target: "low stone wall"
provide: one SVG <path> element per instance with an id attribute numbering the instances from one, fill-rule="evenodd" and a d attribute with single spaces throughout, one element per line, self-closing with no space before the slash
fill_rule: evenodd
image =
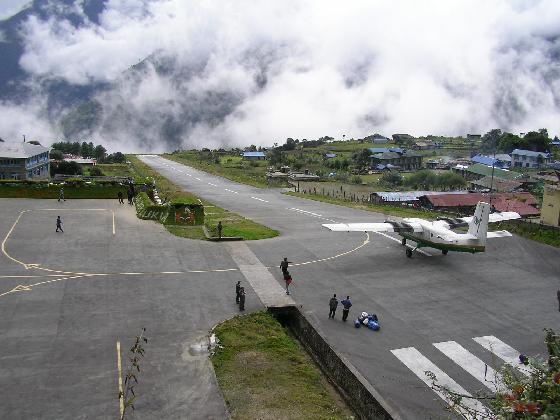
<path id="1" fill-rule="evenodd" d="M 269 308 L 269 310 L 283 325 L 287 327 L 302 344 L 320 367 L 323 372 L 339 391 L 348 404 L 361 419 L 400 419 L 399 415 L 393 411 L 378 393 L 346 358 L 333 350 L 326 340 L 296 306 L 277 308 Z"/>

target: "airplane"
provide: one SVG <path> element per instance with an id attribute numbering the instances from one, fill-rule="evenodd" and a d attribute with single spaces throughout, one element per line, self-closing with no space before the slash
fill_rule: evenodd
<path id="1" fill-rule="evenodd" d="M 500 238 L 513 236 L 506 230 L 488 232 L 488 223 L 517 219 L 521 217 L 517 212 L 497 212 L 491 213 L 491 204 L 482 201 L 477 204 L 474 216 L 459 218 L 438 217 L 438 219 L 432 222 L 424 219 L 416 218 L 406 218 L 402 221 L 392 221 L 388 220 L 382 223 L 355 223 L 323 224 L 324 227 L 332 231 L 341 232 L 357 231 L 362 232 L 397 232 L 402 238 L 401 244 L 406 247 L 406 256 L 410 258 L 418 248 L 429 247 L 441 250 L 443 255 L 447 255 L 449 251 L 477 253 L 485 251 L 486 240 L 490 238 Z M 468 233 L 456 233 L 452 229 L 468 227 Z M 408 239 L 417 245 L 413 248 L 407 244 Z"/>

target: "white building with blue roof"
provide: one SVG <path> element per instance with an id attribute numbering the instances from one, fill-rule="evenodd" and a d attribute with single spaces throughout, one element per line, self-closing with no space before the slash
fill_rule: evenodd
<path id="1" fill-rule="evenodd" d="M 514 149 L 511 155 L 512 161 L 512 167 L 525 168 L 539 168 L 550 163 L 551 161 L 551 156 L 549 153 L 529 151 L 531 150 Z"/>

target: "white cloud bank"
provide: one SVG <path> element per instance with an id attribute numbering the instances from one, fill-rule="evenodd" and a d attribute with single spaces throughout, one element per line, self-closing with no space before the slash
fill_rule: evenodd
<path id="1" fill-rule="evenodd" d="M 162 122 L 168 119 L 188 125 L 178 141 L 184 146 L 269 144 L 290 137 L 313 139 L 325 135 L 359 137 L 375 132 L 394 133 L 461 135 L 497 128 L 518 132 L 547 128 L 553 133 L 560 133 L 560 2 L 553 0 L 531 1 L 490 0 L 376 0 L 356 0 L 348 2 L 312 0 L 209 2 L 178 0 L 109 0 L 98 24 L 90 23 L 77 29 L 66 21 L 29 19 L 24 28 L 26 47 L 20 65 L 35 78 L 61 78 L 78 85 L 94 82 L 114 82 L 114 88 L 98 96 L 105 110 L 103 127 L 93 136 L 118 148 L 159 151 L 173 147 L 178 140 L 165 142 Z M 29 132 L 29 114 L 43 122 L 40 102 L 17 110 L 5 103 L 0 111 L 0 133 Z M 150 64 L 132 76 L 126 70 L 148 56 L 173 64 L 167 72 L 158 71 Z M 44 122 L 37 125 L 40 138 L 58 133 Z M 24 116 L 3 117 L 20 113 Z"/>

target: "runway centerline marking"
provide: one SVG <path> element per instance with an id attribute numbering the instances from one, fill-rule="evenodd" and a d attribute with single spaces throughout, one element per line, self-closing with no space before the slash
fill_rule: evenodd
<path id="1" fill-rule="evenodd" d="M 201 179 L 197 177 L 195 177 L 196 180 L 201 181 Z"/>
<path id="2" fill-rule="evenodd" d="M 208 186 L 209 185 L 216 187 L 217 187 L 217 185 L 212 183 L 208 182 Z"/>
<path id="3" fill-rule="evenodd" d="M 250 198 L 257 200 L 262 202 L 269 203 L 269 201 L 256 197 L 252 196 Z"/>
<path id="4" fill-rule="evenodd" d="M 123 388 L 122 373 L 121 350 L 120 342 L 118 339 L 116 343 L 117 353 L 117 364 L 118 376 L 119 398 L 119 404 L 120 414 L 119 418 L 123 418 L 122 417 L 124 410 L 124 397 Z"/>
<path id="5" fill-rule="evenodd" d="M 112 212 L 112 234 L 115 235 L 115 214 L 113 209 Z"/>

